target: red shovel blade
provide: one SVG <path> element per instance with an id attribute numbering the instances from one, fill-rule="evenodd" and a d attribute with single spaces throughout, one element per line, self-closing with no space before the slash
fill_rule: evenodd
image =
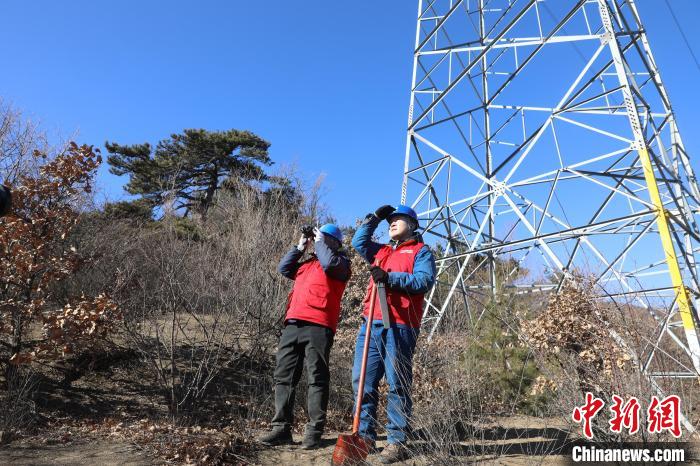
<path id="1" fill-rule="evenodd" d="M 363 463 L 369 452 L 369 447 L 363 438 L 356 433 L 350 435 L 344 434 L 339 435 L 338 439 L 332 458 L 332 464 L 336 466 L 347 465 L 355 465 Z"/>

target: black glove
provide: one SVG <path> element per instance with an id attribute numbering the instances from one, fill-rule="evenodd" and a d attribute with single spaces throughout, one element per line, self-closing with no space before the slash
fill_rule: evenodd
<path id="1" fill-rule="evenodd" d="M 388 280 L 388 273 L 379 266 L 372 266 L 370 270 L 371 275 L 373 279 L 376 284 L 383 283 L 387 284 Z"/>
<path id="2" fill-rule="evenodd" d="M 0 217 L 6 215 L 10 212 L 12 203 L 11 193 L 10 189 L 3 185 L 0 185 Z"/>
<path id="3" fill-rule="evenodd" d="M 396 210 L 393 206 L 389 205 L 383 205 L 376 210 L 374 214 L 378 219 L 383 220 L 385 219 L 392 213 Z"/>

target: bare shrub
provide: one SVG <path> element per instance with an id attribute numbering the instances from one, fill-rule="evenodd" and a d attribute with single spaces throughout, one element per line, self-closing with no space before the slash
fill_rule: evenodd
<path id="1" fill-rule="evenodd" d="M 414 421 L 416 440 L 411 446 L 417 454 L 426 454 L 431 462 L 447 463 L 463 461 L 464 457 L 488 459 L 511 453 L 538 455 L 551 454 L 561 447 L 560 443 L 547 440 L 518 444 L 521 438 L 559 437 L 563 434 L 549 418 L 550 390 L 536 390 L 540 374 L 532 352 L 519 341 L 520 328 L 513 309 L 526 304 L 523 300 L 515 297 L 499 296 L 499 301 L 490 302 L 480 318 L 472 323 L 466 319 L 461 326 L 437 332 L 429 342 L 426 334 L 419 342 L 414 360 Z M 524 415 L 541 418 L 534 426 L 518 420 Z"/>
<path id="2" fill-rule="evenodd" d="M 107 282 L 124 318 L 122 344 L 137 350 L 153 377 L 146 384 L 157 388 L 164 398 L 170 416 L 183 422 L 195 416 L 228 423 L 231 419 L 262 419 L 271 414 L 272 356 L 278 337 L 291 283 L 276 272 L 278 260 L 295 241 L 304 218 L 305 193 L 292 182 L 287 188 L 265 189 L 261 186 L 229 179 L 205 218 L 184 218 L 167 215 L 157 222 L 122 214 L 130 209 L 121 209 L 118 219 L 104 212 L 85 216 L 80 242 L 95 258 L 94 265 L 71 285 L 81 289 L 98 289 Z"/>
<path id="3" fill-rule="evenodd" d="M 591 282 L 581 279 L 570 283 L 557 295 L 552 294 L 545 302 L 528 295 L 499 295 L 483 309 L 474 326 L 468 325 L 475 320 L 453 316 L 449 326 L 436 333 L 431 342 L 419 341 L 414 367 L 414 417 L 418 440 L 413 446 L 416 454 L 425 453 L 430 462 L 443 463 L 459 462 L 465 455 L 473 459 L 494 459 L 507 454 L 547 455 L 559 453 L 581 436 L 581 425 L 572 422 L 573 407 L 582 405 L 587 391 L 606 401 L 605 407 L 593 420 L 593 430 L 596 441 L 673 441 L 668 434 L 648 434 L 645 411 L 652 397 L 662 389 L 667 394 L 678 394 L 686 405 L 682 412 L 692 413 L 694 397 L 692 385 L 681 381 L 662 386 L 653 384 L 642 373 L 635 354 L 642 354 L 654 324 L 639 317 L 639 310 L 626 305 L 602 300 L 593 293 Z M 610 432 L 609 425 L 613 395 L 619 396 L 625 401 L 635 396 L 641 403 L 640 430 L 636 435 Z M 664 353 L 672 350 L 664 347 Z"/>
<path id="4" fill-rule="evenodd" d="M 38 126 L 24 117 L 20 111 L 5 101 L 0 100 L 0 182 L 14 186 L 21 177 L 34 175 L 38 175 L 38 170 L 41 160 L 33 155 L 37 151 L 45 153 L 49 152 L 45 136 Z M 23 367 L 15 370 L 10 380 L 3 380 L 0 393 L 0 431 L 6 432 L 23 428 L 35 420 L 35 408 L 32 399 L 35 389 L 35 381 L 31 368 Z M 9 287 L 5 283 L 0 289 L 0 300 L 6 299 Z M 7 348 L 0 349 L 0 358 L 7 360 Z M 8 369 L 6 366 L 1 374 L 4 379 Z M 8 323 L 0 323 L 0 327 Z"/>
<path id="5" fill-rule="evenodd" d="M 141 268 L 126 271 L 125 281 L 130 283 L 120 295 L 124 308 L 129 310 L 126 329 L 129 339 L 142 353 L 152 368 L 159 385 L 166 393 L 170 413 L 175 416 L 194 407 L 196 401 L 203 399 L 211 382 L 220 374 L 222 369 L 240 360 L 242 354 L 257 360 L 269 348 L 279 320 L 279 313 L 287 294 L 280 280 L 274 275 L 275 257 L 270 251 L 280 250 L 274 243 L 289 244 L 278 237 L 279 233 L 288 236 L 289 230 L 283 231 L 283 218 L 278 216 L 279 224 L 274 225 L 265 218 L 254 219 L 247 216 L 244 196 L 255 195 L 248 192 L 226 202 L 221 201 L 211 213 L 207 225 L 193 223 L 201 239 L 195 239 L 178 229 L 183 225 L 173 218 L 166 219 L 156 231 L 143 233 L 135 244 L 133 254 L 140 257 Z"/>
<path id="6" fill-rule="evenodd" d="M 8 432 L 19 431 L 34 423 L 37 419 L 36 407 L 33 400 L 37 385 L 37 381 L 30 367 L 23 367 L 16 371 L 15 375 L 10 383 L 6 385 L 5 390 L 0 391 L 0 431 Z"/>
<path id="7" fill-rule="evenodd" d="M 45 135 L 37 125 L 23 116 L 19 110 L 8 103 L 0 100 L 0 180 L 7 184 L 14 184 L 21 176 L 36 175 L 40 162 L 33 155 L 36 150 L 46 154 L 50 152 Z"/>
<path id="8" fill-rule="evenodd" d="M 84 259 L 70 243 L 68 238 L 79 218 L 76 203 L 91 191 L 93 179 L 101 158 L 91 147 L 70 143 L 64 151 L 52 158 L 36 152 L 35 158 L 45 159 L 36 176 L 22 175 L 14 189 L 13 214 L 0 220 L 0 364 L 4 369 L 7 384 L 12 386 L 18 365 L 30 363 L 35 360 L 48 360 L 62 358 L 77 351 L 89 351 L 92 343 L 102 339 L 119 317 L 114 305 L 104 293 L 92 298 L 82 293 L 65 297 L 67 301 L 59 303 L 53 298 L 52 289 L 55 284 L 68 279 L 85 265 Z"/>
<path id="9" fill-rule="evenodd" d="M 601 300 L 595 296 L 593 282 L 581 277 L 565 285 L 560 294 L 551 296 L 544 311 L 529 319 L 523 318 L 522 328 L 525 341 L 534 351 L 543 375 L 539 382 L 555 394 L 551 399 L 550 408 L 569 423 L 569 428 L 574 432 L 581 432 L 581 426 L 573 424 L 571 417 L 573 407 L 583 405 L 587 391 L 606 402 L 606 407 L 593 420 L 593 436 L 600 441 L 617 441 L 621 440 L 652 441 L 669 440 L 667 435 L 649 434 L 647 430 L 645 410 L 652 397 L 661 394 L 677 394 L 689 404 L 685 409 L 687 413 L 691 413 L 694 400 L 693 389 L 681 381 L 668 381 L 662 386 L 643 375 L 638 357 L 652 332 L 652 326 L 647 325 L 640 310 L 621 303 L 612 303 Z M 618 434 L 610 431 L 608 423 L 611 416 L 609 409 L 615 394 L 626 401 L 633 397 L 639 400 L 642 406 L 639 432 L 633 436 L 624 431 Z"/>
<path id="10" fill-rule="evenodd" d="M 551 296 L 546 310 L 534 319 L 523 323 L 523 331 L 532 347 L 542 352 L 551 353 L 554 359 L 563 367 L 565 361 L 572 355 L 578 363 L 575 369 L 580 385 L 580 391 L 584 393 L 588 391 L 601 392 L 605 390 L 601 384 L 609 386 L 613 382 L 615 369 L 622 370 L 629 366 L 630 356 L 612 336 L 613 330 L 606 309 L 596 302 L 592 290 L 592 284 L 585 282 L 574 282 L 570 281 L 565 286 L 561 293 Z"/>

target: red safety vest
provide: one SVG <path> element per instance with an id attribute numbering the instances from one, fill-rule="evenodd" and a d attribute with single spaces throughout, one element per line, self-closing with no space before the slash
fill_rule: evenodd
<path id="1" fill-rule="evenodd" d="M 414 328 L 419 328 L 422 319 L 424 294 L 410 294 L 403 290 L 393 290 L 387 287 L 387 299 L 391 321 L 397 323 L 404 324 Z M 388 272 L 405 272 L 412 274 L 416 256 L 425 244 L 414 240 L 409 240 L 399 245 L 395 250 L 391 245 L 384 245 L 375 256 L 375 263 Z M 373 283 L 371 278 L 364 301 L 364 316 L 368 317 L 369 313 L 371 289 Z M 378 295 L 375 301 L 374 316 L 375 321 L 381 319 L 381 310 Z"/>
<path id="2" fill-rule="evenodd" d="M 296 273 L 294 286 L 289 296 L 286 315 L 286 319 L 298 319 L 318 324 L 329 328 L 335 333 L 341 309 L 341 299 L 347 282 L 330 278 L 325 273 L 318 259 L 313 259 L 302 264 Z"/>

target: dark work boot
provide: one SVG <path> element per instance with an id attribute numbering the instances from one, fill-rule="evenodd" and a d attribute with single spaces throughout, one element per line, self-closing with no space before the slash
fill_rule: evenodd
<path id="1" fill-rule="evenodd" d="M 305 434 L 302 443 L 302 449 L 307 450 L 311 450 L 316 449 L 321 447 L 321 435 L 317 434 Z"/>
<path id="2" fill-rule="evenodd" d="M 383 464 L 391 464 L 399 462 L 408 459 L 410 455 L 408 449 L 404 445 L 397 443 L 392 443 L 385 446 L 379 456 L 379 462 Z"/>
<path id="3" fill-rule="evenodd" d="M 289 430 L 281 429 L 273 429 L 272 431 L 259 437 L 258 441 L 263 444 L 269 446 L 288 445 L 293 443 L 292 435 Z"/>
<path id="4" fill-rule="evenodd" d="M 371 454 L 375 454 L 379 451 L 378 450 L 376 446 L 376 441 L 368 437 L 362 437 L 362 439 L 365 443 L 368 449 L 368 454 L 373 455 Z"/>

